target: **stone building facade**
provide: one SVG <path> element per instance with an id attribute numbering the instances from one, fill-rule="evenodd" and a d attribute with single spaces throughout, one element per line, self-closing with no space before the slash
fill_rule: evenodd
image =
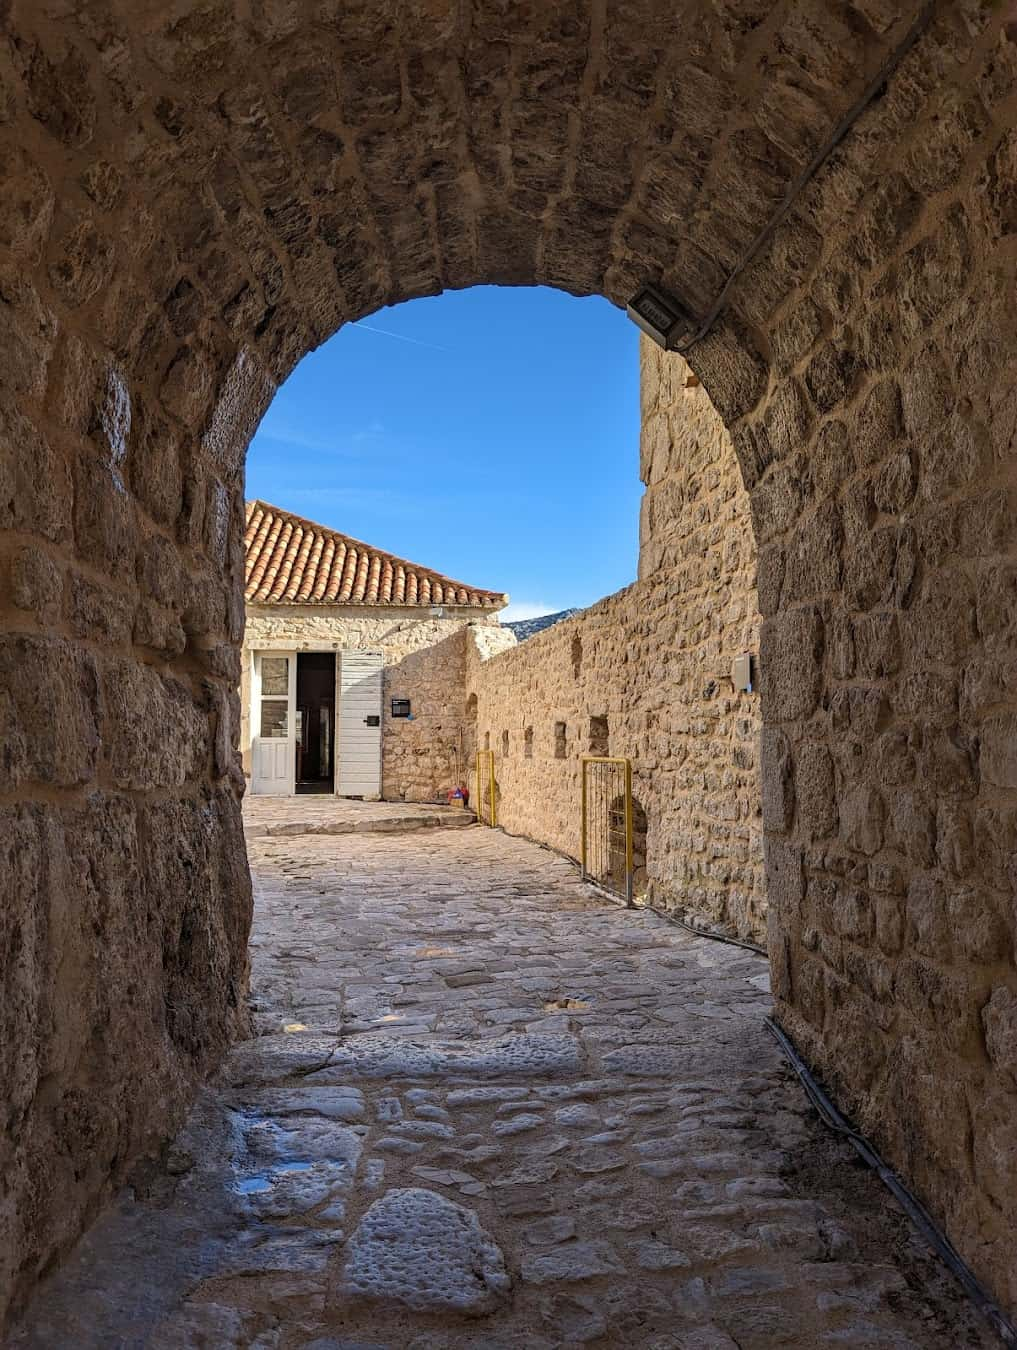
<path id="1" fill-rule="evenodd" d="M 294 788 L 343 791 L 339 775 L 343 752 L 340 682 L 343 653 L 378 652 L 383 662 L 377 714 L 380 718 L 380 795 L 388 801 L 446 801 L 450 791 L 464 782 L 466 757 L 473 740 L 465 709 L 465 628 L 498 626 L 497 611 L 507 603 L 507 595 L 469 587 L 259 501 L 247 505 L 246 554 L 246 617 L 241 670 L 241 742 L 243 770 L 250 788 L 260 789 L 252 777 L 252 744 L 260 727 L 251 723 L 252 672 L 257 654 L 293 652 L 299 673 L 303 655 L 320 652 L 332 668 L 326 693 L 329 725 L 319 729 L 315 711 L 314 732 L 328 739 L 331 774 L 315 761 L 316 780 L 294 773 Z M 309 728 L 304 724 L 288 731 L 307 742 Z M 406 715 L 395 716 L 393 699 L 407 703 Z M 301 698 L 298 686 L 293 709 L 298 712 Z"/>
<path id="2" fill-rule="evenodd" d="M 760 622 L 756 600 L 756 560 L 748 502 L 730 437 L 687 363 L 643 340 L 640 347 L 642 412 L 640 471 L 646 487 L 641 512 L 639 578 L 634 585 L 504 651 L 496 640 L 470 641 L 466 694 L 476 710 L 477 742 L 494 750 L 499 824 L 578 858 L 580 848 L 580 763 L 583 753 L 631 757 L 637 824 L 637 884 L 653 904 L 764 942 L 766 929 L 759 757 L 761 723 L 758 694 L 734 689 L 731 670 L 735 655 L 757 653 Z"/>
<path id="3" fill-rule="evenodd" d="M 964 1256 L 1010 1311 L 1017 1311 L 1017 1158 L 1012 1141 L 1017 1098 L 1017 687 L 1017 327 L 1017 35 L 1010 6 L 968 1 L 701 0 L 681 24 L 655 0 L 613 6 L 254 3 L 240 16 L 229 3 L 41 5 L 14 0 L 0 8 L 0 892 L 0 1085 L 0 1303 L 17 1302 L 143 1157 L 160 1146 L 231 1038 L 244 1032 L 250 892 L 240 820 L 238 684 L 243 623 L 243 459 L 253 428 L 295 363 L 343 325 L 403 300 L 476 284 L 545 284 L 625 304 L 649 278 L 674 293 L 701 324 L 687 358 L 733 438 L 758 548 L 764 859 L 776 1015 L 843 1105 L 924 1200 Z"/>

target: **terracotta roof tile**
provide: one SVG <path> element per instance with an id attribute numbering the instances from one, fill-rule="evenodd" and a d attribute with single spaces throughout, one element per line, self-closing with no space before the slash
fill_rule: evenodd
<path id="1" fill-rule="evenodd" d="M 256 499 L 246 504 L 246 600 L 260 604 L 343 604 L 428 606 L 441 604 L 490 609 L 503 608 L 509 598 L 503 593 L 473 588 Z"/>

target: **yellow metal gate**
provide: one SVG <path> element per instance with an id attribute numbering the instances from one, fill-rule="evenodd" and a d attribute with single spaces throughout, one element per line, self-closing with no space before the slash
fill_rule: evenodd
<path id="1" fill-rule="evenodd" d="M 581 776 L 581 862 L 583 879 L 592 881 L 620 896 L 630 908 L 633 904 L 634 851 L 633 837 L 632 771 L 630 759 L 617 757 L 583 756 Z"/>
<path id="2" fill-rule="evenodd" d="M 478 750 L 476 758 L 476 796 L 475 809 L 477 818 L 484 824 L 494 828 L 497 823 L 497 786 L 495 777 L 494 752 L 490 750 Z"/>

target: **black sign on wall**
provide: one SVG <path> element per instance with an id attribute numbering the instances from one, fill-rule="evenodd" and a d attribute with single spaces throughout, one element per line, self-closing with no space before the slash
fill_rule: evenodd
<path id="1" fill-rule="evenodd" d="M 411 703 L 409 699 L 397 698 L 391 698 L 391 716 L 394 718 L 407 718 L 411 716 Z"/>

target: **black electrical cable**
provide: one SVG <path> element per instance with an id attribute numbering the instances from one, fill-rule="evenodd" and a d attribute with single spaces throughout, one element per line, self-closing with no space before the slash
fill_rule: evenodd
<path id="1" fill-rule="evenodd" d="M 920 1202 L 903 1184 L 868 1141 L 851 1126 L 819 1085 L 787 1035 L 772 1018 L 766 1018 L 765 1025 L 780 1046 L 824 1123 L 833 1131 L 847 1139 L 866 1163 L 881 1179 L 926 1241 L 956 1278 L 978 1310 L 1007 1347 L 1017 1347 L 1017 1330 L 994 1301 Z"/>
<path id="2" fill-rule="evenodd" d="M 781 1047 L 820 1117 L 829 1129 L 848 1139 L 859 1155 L 884 1183 L 928 1244 L 955 1277 L 979 1312 L 1000 1338 L 1004 1345 L 1017 1350 L 1017 1329 L 994 1301 L 920 1202 L 905 1186 L 866 1139 L 849 1124 L 820 1086 L 786 1034 L 772 1018 L 764 1018 L 764 1024 Z M 637 906 L 696 935 L 743 948 L 765 958 L 769 953 L 756 945 L 707 929 L 698 928 L 662 910 L 643 904 Z M 592 884 L 617 903 L 619 898 L 605 888 Z"/>
<path id="3" fill-rule="evenodd" d="M 742 948 L 767 959 L 769 953 L 763 948 L 745 940 L 733 937 L 715 930 L 696 926 L 667 911 L 645 903 L 637 903 L 635 907 L 651 913 L 695 935 Z"/>
<path id="4" fill-rule="evenodd" d="M 691 337 L 670 349 L 681 353 L 686 352 L 708 334 L 725 307 L 735 283 L 778 229 L 805 188 L 833 152 L 841 143 L 858 119 L 880 93 L 903 59 L 927 30 L 939 0 L 927 0 L 903 39 L 880 68 L 860 97 L 839 122 L 827 140 L 792 183 L 780 204 L 766 225 L 741 255 L 713 304 Z"/>
<path id="5" fill-rule="evenodd" d="M 764 1018 L 764 1025 L 781 1047 L 820 1117 L 828 1128 L 847 1139 L 865 1162 L 885 1184 L 924 1239 L 955 1277 L 979 1312 L 1005 1345 L 1017 1350 L 1017 1329 L 994 1301 L 920 1202 L 905 1186 L 866 1139 L 851 1126 L 824 1092 L 787 1035 L 772 1018 Z M 708 929 L 699 928 L 667 912 L 646 904 L 636 904 L 635 908 L 644 910 L 698 936 L 740 947 L 764 958 L 768 957 L 767 951 L 754 944 Z M 587 879 L 587 883 L 617 904 L 625 901 L 596 882 Z M 570 862 L 575 860 L 547 845 L 540 845 Z"/>

